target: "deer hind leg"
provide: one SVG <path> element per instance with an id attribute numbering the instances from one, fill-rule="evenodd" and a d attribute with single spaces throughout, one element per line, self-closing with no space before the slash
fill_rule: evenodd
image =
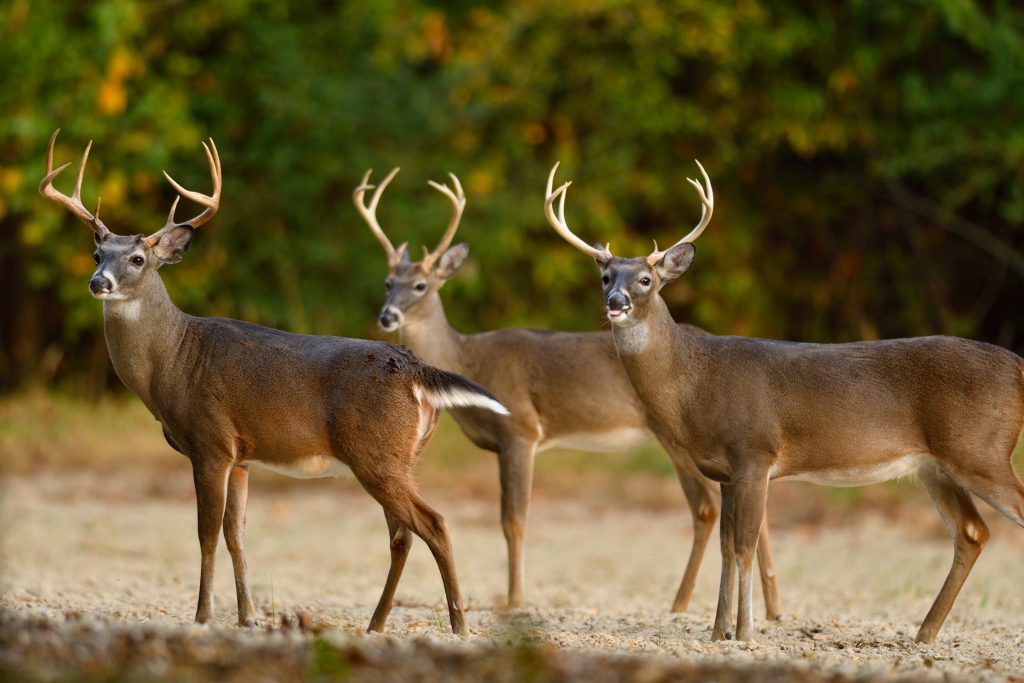
<path id="1" fill-rule="evenodd" d="M 778 590 L 774 563 L 771 551 L 769 533 L 766 512 L 762 521 L 756 553 L 765 605 L 766 620 L 771 621 L 780 619 L 782 612 L 781 601 Z"/>
<path id="2" fill-rule="evenodd" d="M 693 593 L 698 574 L 713 527 L 719 515 L 719 503 L 711 482 L 694 471 L 695 467 L 688 463 L 689 455 L 669 451 L 685 496 L 688 502 L 693 520 L 693 540 L 688 561 L 671 609 L 672 612 L 685 612 Z M 688 461 L 679 461 L 684 457 Z"/>
<path id="3" fill-rule="evenodd" d="M 375 498 L 382 507 L 389 522 L 405 528 L 424 540 L 434 557 L 442 577 L 453 633 L 464 636 L 468 634 L 465 623 L 464 609 L 456 574 L 452 546 L 444 518 L 423 501 L 412 482 L 411 465 L 407 462 L 398 469 L 392 468 L 385 469 L 365 466 L 376 460 L 373 458 L 360 458 L 349 461 L 353 472 L 369 494 Z M 393 563 L 380 601 L 385 601 L 397 586 L 401 571 L 394 564 L 396 548 L 392 548 Z M 386 615 L 378 604 L 370 629 L 382 629 Z"/>
<path id="4" fill-rule="evenodd" d="M 251 627 L 256 625 L 256 614 L 247 581 L 247 565 L 243 545 L 245 529 L 247 496 L 249 470 L 244 467 L 235 466 L 231 470 L 228 478 L 226 507 L 224 516 L 223 533 L 232 561 L 235 580 L 239 625 Z"/>
<path id="5" fill-rule="evenodd" d="M 736 561 L 734 537 L 735 503 L 735 485 L 722 483 L 721 488 L 721 508 L 720 531 L 721 559 L 721 574 L 719 595 L 712 635 L 712 640 L 732 639 L 732 606 L 734 602 L 734 596 L 736 569 Z"/>
<path id="6" fill-rule="evenodd" d="M 953 563 L 945 581 L 923 622 L 916 637 L 917 642 L 928 643 L 933 641 L 946 618 L 957 596 L 989 536 L 989 531 L 967 491 L 936 466 L 925 466 L 920 469 L 918 474 L 952 536 L 954 544 L 954 554 Z"/>
<path id="7" fill-rule="evenodd" d="M 207 623 L 213 614 L 213 580 L 216 549 L 225 514 L 228 479 L 232 466 L 230 462 L 205 461 L 196 457 L 193 461 L 193 474 L 197 504 L 198 535 L 201 553 L 200 589 L 195 619 L 196 623 Z"/>
<path id="8" fill-rule="evenodd" d="M 412 543 L 412 535 L 407 528 L 398 523 L 391 513 L 385 512 L 390 541 L 391 563 L 384 590 L 372 617 L 368 630 L 372 632 L 382 632 L 393 605 L 393 599 L 407 559 Z"/>
<path id="9" fill-rule="evenodd" d="M 522 607 L 524 603 L 525 587 L 525 538 L 530 500 L 531 496 L 536 443 L 517 442 L 502 448 L 498 455 L 501 490 L 501 520 L 508 551 L 508 588 L 507 605 L 511 608 Z"/>

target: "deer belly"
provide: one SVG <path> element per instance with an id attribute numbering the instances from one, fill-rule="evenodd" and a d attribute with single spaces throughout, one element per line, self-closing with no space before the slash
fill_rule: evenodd
<path id="1" fill-rule="evenodd" d="M 256 460 L 248 460 L 241 464 L 255 468 L 268 470 L 294 478 L 302 479 L 345 476 L 351 474 L 351 470 L 337 458 L 326 454 L 317 454 L 286 462 L 267 462 Z"/>
<path id="2" fill-rule="evenodd" d="M 860 467 L 850 467 L 777 474 L 772 471 L 768 472 L 771 479 L 775 478 L 799 481 L 805 481 L 822 485 L 838 487 L 869 485 L 915 474 L 923 461 L 923 456 L 907 455 L 887 461 Z"/>
<path id="3" fill-rule="evenodd" d="M 596 432 L 575 433 L 560 435 L 553 438 L 544 440 L 538 450 L 546 450 L 552 448 L 564 448 L 595 452 L 610 452 L 623 451 L 651 440 L 653 436 L 651 432 L 642 428 L 624 428 L 615 430 Z"/>

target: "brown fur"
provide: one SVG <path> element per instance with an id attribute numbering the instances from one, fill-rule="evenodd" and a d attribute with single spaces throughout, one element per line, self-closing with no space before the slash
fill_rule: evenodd
<path id="1" fill-rule="evenodd" d="M 435 260 L 411 262 L 405 254 L 391 262 L 388 279 L 389 293 L 381 321 L 401 317 L 401 340 L 430 363 L 465 376 L 492 391 L 512 412 L 512 419 L 501 419 L 483 411 L 453 409 L 452 414 L 466 436 L 477 445 L 498 454 L 502 496 L 501 519 L 509 556 L 508 605 L 519 607 L 525 602 L 525 538 L 535 453 L 560 438 L 626 429 L 645 430 L 662 444 L 674 465 L 693 517 L 694 537 L 690 554 L 671 611 L 685 611 L 691 598 L 703 554 L 718 513 L 717 487 L 698 472 L 689 457 L 649 416 L 618 361 L 610 332 L 569 333 L 518 329 L 503 329 L 475 335 L 460 335 L 447 322 L 439 292 L 445 281 L 456 274 L 469 250 L 460 243 Z M 781 609 L 766 529 L 763 543 L 758 548 L 767 618 L 778 619 Z M 706 336 L 705 330 L 681 324 L 681 333 Z"/>

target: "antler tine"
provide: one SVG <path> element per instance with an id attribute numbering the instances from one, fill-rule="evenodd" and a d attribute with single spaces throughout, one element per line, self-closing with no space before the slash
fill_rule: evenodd
<path id="1" fill-rule="evenodd" d="M 45 176 L 40 182 L 38 189 L 41 195 L 62 205 L 91 228 L 101 238 L 110 232 L 99 218 L 99 200 L 95 213 L 90 213 L 81 202 L 81 189 L 84 173 L 92 143 L 92 140 L 87 145 L 78 168 L 74 190 L 70 197 L 60 192 L 53 187 L 53 181 L 60 173 L 72 164 L 69 162 L 53 170 L 53 161 L 55 142 L 60 131 L 59 127 L 52 135 L 49 141 Z"/>
<path id="2" fill-rule="evenodd" d="M 454 173 L 449 172 L 448 176 L 452 179 L 455 192 L 445 184 L 438 183 L 432 180 L 427 182 L 430 186 L 447 196 L 453 205 L 453 212 L 448 226 L 441 240 L 433 251 L 428 251 L 424 246 L 424 265 L 429 269 L 433 264 L 449 247 L 459 226 L 466 204 L 466 198 L 460 182 Z"/>
<path id="3" fill-rule="evenodd" d="M 683 243 L 691 243 L 697 240 L 709 224 L 713 214 L 714 204 L 713 189 L 709 178 L 703 166 L 699 161 L 695 161 L 704 179 L 706 190 L 702 185 L 692 178 L 687 178 L 688 182 L 696 189 L 700 197 L 702 205 L 702 212 L 700 221 L 688 234 L 664 251 L 659 251 L 655 242 L 655 250 L 647 258 L 648 263 L 653 264 L 658 262 L 672 248 Z"/>
<path id="4" fill-rule="evenodd" d="M 188 225 L 193 228 L 197 228 L 212 218 L 219 208 L 222 183 L 222 176 L 220 159 L 214 142 L 211 137 L 209 147 L 204 141 L 202 144 L 210 165 L 210 171 L 214 187 L 213 194 L 209 196 L 199 192 L 188 190 L 175 181 L 166 171 L 163 172 L 166 178 L 179 195 L 206 207 L 203 212 L 187 221 L 172 224 L 177 226 Z"/>
<path id="5" fill-rule="evenodd" d="M 602 250 L 587 244 L 570 230 L 565 219 L 564 208 L 567 191 L 572 182 L 568 181 L 552 192 L 553 179 L 559 165 L 557 162 L 550 172 L 546 187 L 545 214 L 549 223 L 555 230 L 564 239 L 581 251 L 600 261 L 606 261 L 611 258 L 610 245 L 606 245 Z M 559 201 L 559 207 L 558 216 L 555 215 L 553 204 L 557 197 Z"/>
<path id="6" fill-rule="evenodd" d="M 384 249 L 390 265 L 399 261 L 404 250 L 404 244 L 397 250 L 393 245 L 380 226 L 376 216 L 376 209 L 382 193 L 399 171 L 400 167 L 395 167 L 377 186 L 370 184 L 369 180 L 372 173 L 372 169 L 367 170 L 362 179 L 360 185 L 355 188 L 352 196 L 354 205 Z M 364 202 L 365 191 L 375 189 L 368 206 Z"/>

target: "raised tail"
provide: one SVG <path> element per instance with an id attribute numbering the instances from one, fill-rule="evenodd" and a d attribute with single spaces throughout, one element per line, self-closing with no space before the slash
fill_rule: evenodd
<path id="1" fill-rule="evenodd" d="M 460 375 L 423 364 L 420 375 L 420 382 L 425 396 L 430 405 L 436 409 L 459 407 L 477 407 L 486 409 L 502 415 L 510 415 L 509 411 L 488 391 Z"/>

